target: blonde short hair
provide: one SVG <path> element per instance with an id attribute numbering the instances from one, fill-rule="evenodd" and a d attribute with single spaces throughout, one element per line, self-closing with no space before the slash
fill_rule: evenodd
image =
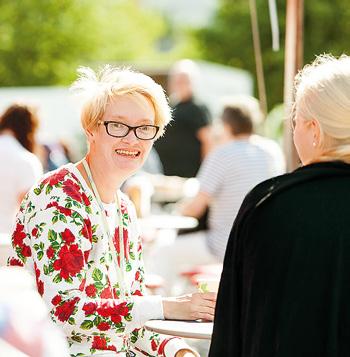
<path id="1" fill-rule="evenodd" d="M 121 68 L 108 65 L 106 65 L 97 72 L 88 67 L 78 67 L 78 79 L 71 85 L 71 90 L 82 96 L 83 102 L 81 121 L 82 125 L 85 130 L 95 128 L 101 119 L 110 100 L 118 96 L 129 95 L 141 95 L 147 98 L 153 105 L 155 112 L 155 124 L 160 127 L 157 137 L 162 135 L 165 127 L 171 119 L 171 110 L 164 92 L 163 88 L 147 75 L 132 70 L 127 68 Z"/>
<path id="2" fill-rule="evenodd" d="M 310 120 L 314 119 L 318 121 L 321 129 L 321 144 L 324 149 L 325 159 L 337 159 L 350 162 L 350 57 L 344 54 L 338 58 L 328 54 L 317 56 L 313 63 L 305 66 L 297 75 L 295 79 L 295 114 L 305 120 Z"/>

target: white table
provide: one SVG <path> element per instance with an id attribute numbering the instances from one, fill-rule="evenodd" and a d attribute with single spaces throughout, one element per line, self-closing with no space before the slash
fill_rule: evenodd
<path id="1" fill-rule="evenodd" d="M 188 229 L 195 228 L 198 224 L 198 220 L 195 218 L 186 216 L 163 214 L 158 215 L 152 215 L 148 217 L 140 218 L 139 221 L 141 228 L 144 229 L 150 228 L 153 229 Z"/>
<path id="2" fill-rule="evenodd" d="M 188 338 L 201 339 L 211 339 L 213 328 L 213 322 L 182 321 L 172 320 L 149 320 L 145 325 L 145 329 L 152 331 L 163 334 L 182 337 Z"/>

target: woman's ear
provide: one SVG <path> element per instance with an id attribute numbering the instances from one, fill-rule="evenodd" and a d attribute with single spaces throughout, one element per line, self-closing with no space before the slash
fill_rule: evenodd
<path id="1" fill-rule="evenodd" d="M 318 120 L 314 119 L 313 118 L 310 122 L 311 127 L 313 135 L 313 142 L 314 144 L 312 145 L 318 147 L 321 143 L 321 128 L 319 123 Z"/>
<path id="2" fill-rule="evenodd" d="M 87 139 L 90 145 L 91 144 L 93 143 L 95 139 L 94 138 L 94 132 L 90 129 L 86 129 L 85 132 Z"/>

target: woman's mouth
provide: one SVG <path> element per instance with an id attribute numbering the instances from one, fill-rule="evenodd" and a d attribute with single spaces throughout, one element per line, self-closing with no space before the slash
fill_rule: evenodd
<path id="1" fill-rule="evenodd" d="M 115 150 L 116 154 L 126 157 L 136 158 L 136 157 L 140 156 L 140 154 L 141 152 L 137 150 L 128 150 L 122 149 L 119 149 Z"/>

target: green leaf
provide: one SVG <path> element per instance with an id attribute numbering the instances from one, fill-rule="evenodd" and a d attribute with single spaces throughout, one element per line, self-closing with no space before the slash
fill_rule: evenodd
<path id="1" fill-rule="evenodd" d="M 96 281 L 101 281 L 103 277 L 103 273 L 97 268 L 95 268 L 92 274 L 93 279 Z"/>
<path id="2" fill-rule="evenodd" d="M 132 335 L 130 341 L 131 339 L 131 343 L 136 343 L 137 339 L 137 337 L 133 335 L 133 337 Z"/>
<path id="3" fill-rule="evenodd" d="M 129 314 L 125 316 L 124 319 L 129 322 L 132 321 L 132 317 L 131 314 Z"/>
<path id="4" fill-rule="evenodd" d="M 91 206 L 86 206 L 85 209 L 86 213 L 91 214 L 92 212 L 91 208 L 89 207 Z"/>
<path id="5" fill-rule="evenodd" d="M 49 273 L 49 267 L 48 266 L 44 264 L 43 267 L 44 275 L 48 275 Z"/>
<path id="6" fill-rule="evenodd" d="M 67 221 L 66 217 L 62 214 L 60 214 L 59 217 L 60 221 L 65 222 L 63 223 L 67 223 Z"/>
<path id="7" fill-rule="evenodd" d="M 57 215 L 52 218 L 52 223 L 54 224 L 58 222 L 58 216 Z"/>
<path id="8" fill-rule="evenodd" d="M 53 280 L 54 283 L 58 283 L 62 281 L 62 279 L 59 273 L 57 274 L 56 275 Z"/>
<path id="9" fill-rule="evenodd" d="M 53 241 L 51 245 L 54 250 L 56 251 L 60 248 L 60 244 L 56 241 Z"/>
<path id="10" fill-rule="evenodd" d="M 105 286 L 104 285 L 101 281 L 97 281 L 94 283 L 94 287 L 95 286 L 97 290 L 103 290 Z"/>
<path id="11" fill-rule="evenodd" d="M 50 229 L 48 233 L 48 238 L 50 242 L 53 242 L 57 240 L 57 233 L 53 230 Z"/>
<path id="12" fill-rule="evenodd" d="M 93 321 L 94 325 L 96 326 L 100 323 L 102 322 L 102 318 L 100 316 L 96 316 L 94 320 Z"/>
<path id="13" fill-rule="evenodd" d="M 126 270 L 127 272 L 131 271 L 132 267 L 130 263 L 129 262 L 126 266 Z"/>
<path id="14" fill-rule="evenodd" d="M 135 260 L 135 256 L 133 252 L 131 252 L 130 251 L 129 256 L 132 260 Z"/>
<path id="15" fill-rule="evenodd" d="M 44 254 L 43 251 L 39 251 L 37 255 L 39 261 L 40 260 L 41 260 Z"/>
<path id="16" fill-rule="evenodd" d="M 98 237 L 95 235 L 92 236 L 92 241 L 93 243 L 97 243 L 98 241 Z"/>
<path id="17" fill-rule="evenodd" d="M 70 284 L 74 283 L 73 282 L 73 281 L 72 277 L 67 277 L 69 278 L 65 279 L 66 282 Z"/>
<path id="18" fill-rule="evenodd" d="M 81 341 L 82 343 L 82 338 L 80 336 L 74 335 L 70 337 L 72 338 L 71 339 L 75 341 L 80 343 Z"/>
<path id="19" fill-rule="evenodd" d="M 42 242 L 40 242 L 39 246 L 41 250 L 44 250 L 44 243 Z"/>
<path id="20" fill-rule="evenodd" d="M 68 323 L 71 325 L 75 325 L 76 323 L 74 318 L 72 317 L 71 316 L 68 320 Z"/>
<path id="21" fill-rule="evenodd" d="M 41 189 L 40 188 L 36 188 L 35 187 L 34 192 L 36 195 L 40 195 L 41 191 Z"/>
<path id="22" fill-rule="evenodd" d="M 38 244 L 34 244 L 34 246 L 33 246 L 36 251 L 40 249 L 40 248 Z"/>
<path id="23" fill-rule="evenodd" d="M 87 330 L 91 329 L 93 326 L 93 322 L 89 320 L 85 320 L 80 326 L 82 329 Z"/>
<path id="24" fill-rule="evenodd" d="M 51 190 L 52 192 L 53 187 L 51 185 L 47 185 L 45 192 L 47 195 L 50 194 Z"/>

